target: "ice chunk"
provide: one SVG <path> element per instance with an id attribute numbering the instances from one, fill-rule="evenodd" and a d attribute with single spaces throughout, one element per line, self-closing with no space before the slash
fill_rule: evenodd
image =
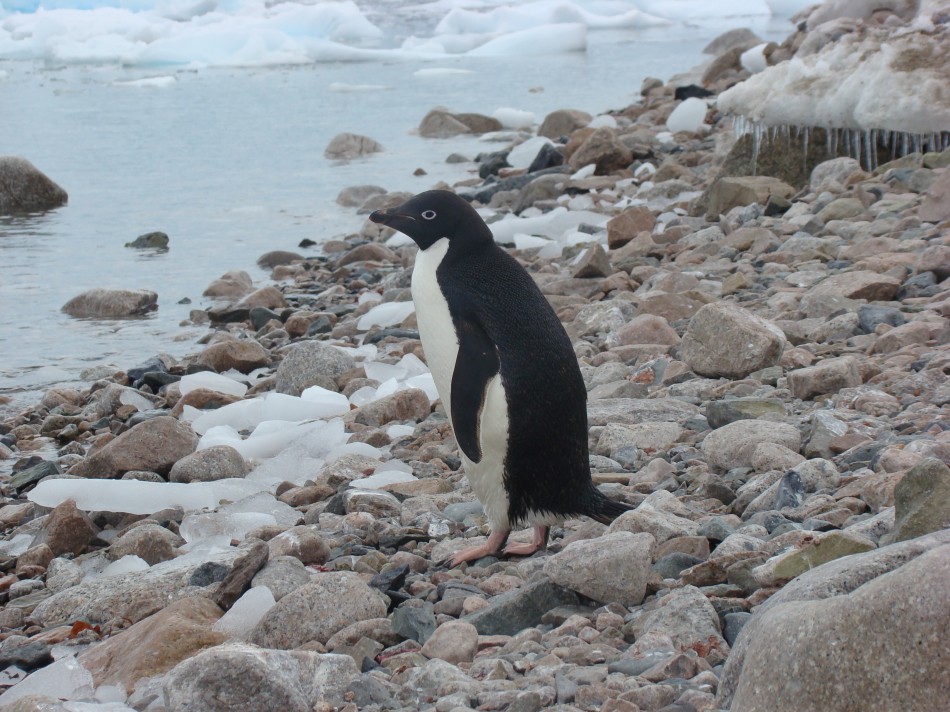
<path id="1" fill-rule="evenodd" d="M 509 153 L 507 159 L 508 163 L 514 168 L 519 169 L 527 169 L 537 156 L 540 150 L 545 146 L 553 143 L 551 140 L 544 137 L 534 137 L 523 142 L 512 149 Z"/>
<path id="2" fill-rule="evenodd" d="M 414 426 L 399 424 L 391 424 L 386 428 L 386 432 L 392 440 L 397 440 L 404 437 L 411 436 L 415 430 Z"/>
<path id="3" fill-rule="evenodd" d="M 741 54 L 740 58 L 741 66 L 752 74 L 764 71 L 768 65 L 764 52 L 769 43 L 762 43 L 747 50 Z"/>
<path id="4" fill-rule="evenodd" d="M 222 393 L 243 397 L 249 388 L 244 384 L 222 375 L 206 371 L 183 376 L 179 382 L 180 390 L 183 396 L 194 390 L 202 388 Z"/>
<path id="5" fill-rule="evenodd" d="M 490 40 L 468 52 L 468 55 L 478 57 L 528 56 L 555 54 L 585 50 L 587 46 L 587 26 L 577 23 L 563 23 L 546 25 L 509 33 Z"/>
<path id="6" fill-rule="evenodd" d="M 382 383 L 377 389 L 376 398 L 379 399 L 391 395 L 401 388 L 398 380 L 394 378 L 390 378 Z"/>
<path id="7" fill-rule="evenodd" d="M 429 372 L 429 369 L 426 364 L 413 353 L 407 353 L 400 360 L 399 365 L 407 370 L 410 376 L 423 374 Z"/>
<path id="8" fill-rule="evenodd" d="M 234 431 L 253 429 L 262 420 L 263 416 L 264 401 L 260 397 L 232 403 L 210 411 L 203 411 L 192 423 L 192 429 L 201 436 L 207 433 L 213 428 L 219 426 L 228 426 Z"/>
<path id="9" fill-rule="evenodd" d="M 384 471 L 378 471 L 371 475 L 361 479 L 355 480 L 350 483 L 350 487 L 357 489 L 378 489 L 389 484 L 404 482 L 416 481 L 418 479 L 410 473 L 396 470 L 386 470 Z"/>
<path id="10" fill-rule="evenodd" d="M 4 707 L 25 696 L 34 694 L 64 700 L 91 698 L 94 693 L 94 685 L 92 675 L 73 657 L 66 657 L 36 671 L 20 682 L 0 695 L 0 707 Z"/>
<path id="11" fill-rule="evenodd" d="M 225 514 L 248 513 L 263 513 L 273 517 L 276 523 L 283 526 L 292 526 L 297 524 L 302 516 L 299 512 L 287 504 L 278 500 L 270 492 L 259 492 L 224 505 L 218 511 Z"/>
<path id="12" fill-rule="evenodd" d="M 16 534 L 11 540 L 0 541 L 0 552 L 9 556 L 16 557 L 26 552 L 31 545 L 34 538 L 32 534 Z"/>
<path id="13" fill-rule="evenodd" d="M 239 512 L 235 513 L 219 512 L 194 514 L 184 517 L 179 529 L 180 534 L 188 544 L 192 544 L 204 541 L 214 537 L 225 537 L 229 540 L 243 540 L 249 530 L 262 526 L 276 524 L 276 518 L 272 515 L 266 513 L 252 512 Z"/>
<path id="14" fill-rule="evenodd" d="M 363 366 L 366 374 L 367 378 L 378 381 L 381 383 L 391 379 L 405 379 L 408 375 L 408 370 L 400 364 L 390 364 L 374 361 L 372 362 L 365 362 Z"/>
<path id="15" fill-rule="evenodd" d="M 357 303 L 361 305 L 370 302 L 377 303 L 382 300 L 382 296 L 380 293 L 372 291 L 366 291 L 358 296 Z"/>
<path id="16" fill-rule="evenodd" d="M 424 373 L 405 380 L 405 386 L 412 388 L 416 388 L 424 391 L 428 397 L 431 403 L 439 399 L 439 394 L 433 379 L 432 373 Z"/>
<path id="17" fill-rule="evenodd" d="M 223 499 L 234 500 L 262 490 L 264 486 L 259 483 L 238 479 L 227 479 L 203 483 L 162 483 L 133 480 L 55 479 L 49 479 L 39 483 L 27 496 L 30 500 L 42 506 L 53 508 L 68 499 L 74 500 L 78 508 L 88 511 L 107 511 L 137 514 L 151 514 L 166 508 L 181 507 L 186 511 L 215 507 Z"/>
<path id="18" fill-rule="evenodd" d="M 350 403 L 359 408 L 377 399 L 377 388 L 370 386 L 363 386 L 352 393 L 349 399 Z"/>
<path id="19" fill-rule="evenodd" d="M 349 403 L 346 396 L 318 387 L 312 387 L 305 390 L 301 397 L 278 393 L 270 393 L 264 399 L 264 404 L 262 414 L 262 421 L 300 421 L 344 414 L 349 411 Z"/>
<path id="20" fill-rule="evenodd" d="M 709 107 L 703 99 L 692 97 L 684 100 L 676 107 L 667 119 L 666 126 L 670 132 L 675 133 L 682 131 L 695 132 L 705 125 L 704 121 Z"/>
<path id="21" fill-rule="evenodd" d="M 148 77 L 132 80 L 115 80 L 112 85 L 119 86 L 145 88 L 161 88 L 171 86 L 175 84 L 177 80 L 173 75 L 161 75 L 163 76 Z"/>
<path id="22" fill-rule="evenodd" d="M 593 118 L 587 125 L 588 128 L 599 128 L 603 127 L 608 128 L 617 128 L 618 125 L 616 120 L 612 115 L 606 114 L 602 114 Z"/>
<path id="23" fill-rule="evenodd" d="M 552 241 L 548 239 L 532 235 L 519 233 L 514 235 L 514 242 L 516 249 L 520 250 L 544 247 L 550 244 Z"/>
<path id="24" fill-rule="evenodd" d="M 512 108 L 502 107 L 493 112 L 492 116 L 500 122 L 505 129 L 518 129 L 530 127 L 536 122 L 535 114 L 529 111 L 521 110 Z"/>
<path id="25" fill-rule="evenodd" d="M 400 323 L 413 313 L 415 309 L 413 302 L 390 302 L 377 305 L 364 314 L 357 322 L 357 328 L 361 330 L 367 330 L 375 325 L 383 327 L 392 326 Z"/>
<path id="26" fill-rule="evenodd" d="M 213 630 L 231 635 L 235 637 L 242 637 L 251 631 L 270 609 L 274 606 L 276 602 L 270 589 L 265 586 L 254 586 L 244 593 L 222 617 L 214 623 Z"/>
<path id="27" fill-rule="evenodd" d="M 358 442 L 347 443 L 336 448 L 326 455 L 326 463 L 331 463 L 345 455 L 362 455 L 373 458 L 379 458 L 383 455 L 379 449 L 366 443 Z"/>
<path id="28" fill-rule="evenodd" d="M 100 573 L 87 575 L 84 579 L 116 576 L 139 571 L 147 570 L 150 566 L 147 562 L 138 556 L 129 554 L 124 556 L 105 567 Z"/>
<path id="29" fill-rule="evenodd" d="M 578 180 L 589 177 L 595 174 L 596 170 L 596 164 L 589 164 L 584 166 L 576 171 L 571 175 L 571 179 Z"/>
<path id="30" fill-rule="evenodd" d="M 274 456 L 293 441 L 319 428 L 320 422 L 307 421 L 302 423 L 283 421 L 264 421 L 257 425 L 249 437 L 245 439 L 227 426 L 221 426 L 208 430 L 199 441 L 198 447 L 199 451 L 215 445 L 229 445 L 237 450 L 247 459 L 264 459 Z"/>

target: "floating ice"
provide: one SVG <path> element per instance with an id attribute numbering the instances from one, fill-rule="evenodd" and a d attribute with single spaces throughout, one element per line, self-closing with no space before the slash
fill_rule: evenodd
<path id="1" fill-rule="evenodd" d="M 254 586 L 244 593 L 220 619 L 213 624 L 213 630 L 237 637 L 241 637 L 249 633 L 276 603 L 272 593 L 266 586 Z"/>
<path id="2" fill-rule="evenodd" d="M 707 103 L 701 99 L 692 97 L 684 100 L 676 107 L 667 119 L 666 126 L 670 132 L 675 133 L 682 131 L 695 132 L 705 126 L 704 122 L 708 109 Z"/>
<path id="3" fill-rule="evenodd" d="M 539 151 L 547 145 L 554 143 L 549 139 L 540 136 L 529 139 L 514 147 L 509 153 L 507 159 L 508 163 L 514 168 L 519 169 L 527 169 L 538 155 Z"/>
<path id="4" fill-rule="evenodd" d="M 516 129 L 527 128 L 531 126 L 536 122 L 536 118 L 535 114 L 529 111 L 512 108 L 502 107 L 493 112 L 492 116 L 500 122 L 505 129 Z"/>
<path id="5" fill-rule="evenodd" d="M 584 24 L 571 23 L 545 26 L 513 32 L 491 40 L 469 51 L 468 55 L 478 57 L 521 56 L 531 56 L 585 51 L 587 44 L 587 28 Z"/>
<path id="6" fill-rule="evenodd" d="M 453 77 L 461 75 L 468 75 L 475 74 L 472 70 L 442 67 L 432 67 L 416 70 L 412 75 L 425 78 L 428 77 Z"/>
<path id="7" fill-rule="evenodd" d="M 357 322 L 357 328 L 364 331 L 375 325 L 386 327 L 399 324 L 415 311 L 412 301 L 407 302 L 390 302 L 377 305 L 364 314 Z"/>
<path id="8" fill-rule="evenodd" d="M 69 499 L 74 500 L 78 508 L 88 511 L 106 511 L 136 514 L 151 514 L 166 508 L 181 507 L 186 511 L 215 507 L 223 500 L 236 500 L 262 490 L 263 486 L 256 482 L 232 478 L 202 483 L 162 483 L 133 480 L 49 479 L 39 483 L 26 497 L 41 506 L 52 508 Z"/>
<path id="9" fill-rule="evenodd" d="M 0 695 L 0 707 L 4 707 L 23 697 L 34 694 L 61 700 L 88 699 L 94 695 L 94 684 L 92 676 L 74 657 L 66 657 L 36 671 L 17 684 Z"/>
<path id="10" fill-rule="evenodd" d="M 183 376 L 179 382 L 180 390 L 183 396 L 194 390 L 201 388 L 236 396 L 243 397 L 249 388 L 244 384 L 222 375 L 206 371 Z"/>
<path id="11" fill-rule="evenodd" d="M 117 86 L 144 88 L 161 88 L 173 85 L 178 81 L 173 75 L 164 75 L 162 76 L 150 77 L 133 80 L 118 80 L 112 83 Z"/>
<path id="12" fill-rule="evenodd" d="M 329 85 L 328 90 L 336 92 L 374 92 L 388 90 L 392 88 L 384 85 L 368 84 L 354 84 L 334 82 Z"/>

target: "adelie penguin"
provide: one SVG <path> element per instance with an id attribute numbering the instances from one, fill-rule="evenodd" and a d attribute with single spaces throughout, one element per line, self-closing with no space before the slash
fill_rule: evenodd
<path id="1" fill-rule="evenodd" d="M 400 206 L 374 212 L 369 219 L 407 234 L 418 246 L 411 287 L 423 350 L 460 449 L 465 473 L 489 520 L 492 532 L 484 545 L 461 551 L 450 560 L 451 566 L 501 552 L 513 527 L 534 527 L 532 543 L 507 545 L 505 555 L 529 555 L 546 546 L 549 525 L 583 514 L 607 524 L 629 508 L 602 495 L 593 484 L 589 467 L 586 389 L 568 336 L 554 312 L 523 266 L 494 242 L 491 230 L 470 204 L 450 191 L 434 190 L 418 194 Z"/>

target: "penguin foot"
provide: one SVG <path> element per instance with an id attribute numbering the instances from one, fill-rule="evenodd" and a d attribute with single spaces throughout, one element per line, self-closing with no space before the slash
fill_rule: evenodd
<path id="1" fill-rule="evenodd" d="M 509 543 L 505 548 L 503 553 L 508 556 L 529 556 L 540 550 L 546 549 L 549 531 L 548 526 L 534 526 L 534 534 L 531 542 L 527 543 Z"/>
<path id="2" fill-rule="evenodd" d="M 507 540 L 510 533 L 510 529 L 504 529 L 500 530 L 492 531 L 485 543 L 482 545 L 465 549 L 457 553 L 449 559 L 447 563 L 449 568 L 453 568 L 464 562 L 476 560 L 491 555 L 497 555 L 501 550 Z"/>

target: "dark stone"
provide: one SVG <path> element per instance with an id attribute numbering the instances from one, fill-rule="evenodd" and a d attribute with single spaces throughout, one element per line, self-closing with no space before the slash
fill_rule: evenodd
<path id="1" fill-rule="evenodd" d="M 276 312 L 265 307 L 254 307 L 250 309 L 249 316 L 251 322 L 252 328 L 256 331 L 264 327 L 269 321 L 274 320 L 281 321 L 280 315 Z"/>
<path id="2" fill-rule="evenodd" d="M 214 307 L 206 311 L 212 323 L 220 324 L 221 323 L 235 323 L 249 320 L 249 314 L 250 310 L 246 307 L 239 307 L 229 305 Z"/>
<path id="3" fill-rule="evenodd" d="M 224 610 L 228 611 L 250 586 L 252 579 L 268 560 L 269 550 L 267 545 L 261 540 L 251 545 L 249 549 L 235 561 L 231 569 L 221 581 L 220 585 L 212 600 Z"/>
<path id="4" fill-rule="evenodd" d="M 147 249 L 168 250 L 169 246 L 169 236 L 165 233 L 160 231 L 156 231 L 141 235 L 131 242 L 125 243 L 125 247 L 140 249 Z"/>
<path id="5" fill-rule="evenodd" d="M 938 281 L 934 272 L 926 271 L 909 278 L 902 284 L 898 292 L 897 298 L 900 300 L 911 298 L 930 297 L 935 295 L 939 292 Z"/>
<path id="6" fill-rule="evenodd" d="M 479 175 L 482 179 L 486 179 L 490 177 L 498 174 L 501 169 L 511 167 L 507 160 L 508 152 L 500 152 L 487 155 L 481 162 L 478 169 Z"/>
<path id="7" fill-rule="evenodd" d="M 534 173 L 546 169 L 563 165 L 564 163 L 564 156 L 557 146 L 550 144 L 544 144 L 533 160 L 528 169 L 528 173 Z"/>
<path id="8" fill-rule="evenodd" d="M 774 217 L 782 215 L 791 207 L 791 203 L 788 199 L 778 195 L 773 195 L 769 197 L 764 209 L 764 215 L 768 217 Z"/>
<path id="9" fill-rule="evenodd" d="M 703 536 L 714 542 L 721 542 L 735 531 L 736 528 L 725 522 L 722 517 L 714 516 L 700 525 L 697 534 Z"/>
<path id="10" fill-rule="evenodd" d="M 770 534 L 782 525 L 789 523 L 789 520 L 777 511 L 762 511 L 754 514 L 747 520 L 749 523 L 756 524 L 763 526 Z"/>
<path id="11" fill-rule="evenodd" d="M 770 416 L 781 418 L 786 415 L 785 407 L 781 400 L 775 399 L 745 398 L 737 398 L 733 399 L 709 401 L 706 405 L 706 418 L 710 427 L 716 429 L 733 422 L 745 419 L 760 419 Z"/>
<path id="12" fill-rule="evenodd" d="M 476 200 L 481 203 L 488 204 L 495 193 L 500 191 L 519 190 L 541 175 L 553 174 L 566 172 L 565 166 L 559 166 L 527 174 L 509 177 L 502 180 L 486 184 L 471 194 L 464 194 L 463 197 L 469 200 Z"/>
<path id="13" fill-rule="evenodd" d="M 631 676 L 636 676 L 641 674 L 650 668 L 673 657 L 675 653 L 653 653 L 641 658 L 625 658 L 609 662 L 607 667 L 608 673 L 619 673 Z"/>
<path id="14" fill-rule="evenodd" d="M 405 564 L 379 573 L 372 578 L 368 585 L 377 589 L 384 594 L 390 591 L 397 591 L 403 587 L 410 568 Z"/>
<path id="15" fill-rule="evenodd" d="M 157 393 L 163 388 L 170 384 L 178 382 L 181 378 L 181 376 L 162 371 L 150 371 L 144 375 L 136 387 L 140 385 L 149 387 L 152 391 Z"/>
<path id="16" fill-rule="evenodd" d="M 391 337 L 402 339 L 420 339 L 418 330 L 394 328 L 386 328 L 378 331 L 369 336 L 365 339 L 365 343 L 371 344 L 376 343 L 386 338 Z"/>
<path id="17" fill-rule="evenodd" d="M 437 626 L 433 605 L 426 603 L 421 605 L 413 605 L 405 604 L 401 605 L 393 611 L 391 619 L 392 631 L 405 638 L 414 640 L 423 645 L 435 631 Z"/>
<path id="18" fill-rule="evenodd" d="M 729 645 L 733 646 L 741 630 L 752 616 L 752 613 L 743 612 L 725 613 L 723 624 L 723 635 Z"/>
<path id="19" fill-rule="evenodd" d="M 680 574 L 683 570 L 704 562 L 700 558 L 681 552 L 673 552 L 663 557 L 653 564 L 652 570 L 660 575 L 663 579 L 674 579 L 679 578 Z"/>
<path id="20" fill-rule="evenodd" d="M 677 101 L 682 101 L 688 98 L 705 98 L 713 95 L 715 93 L 702 87 L 695 85 L 686 85 L 678 87 L 674 90 L 674 99 Z"/>
<path id="21" fill-rule="evenodd" d="M 334 327 L 327 316 L 321 315 L 309 325 L 306 335 L 309 336 L 331 332 Z"/>
<path id="22" fill-rule="evenodd" d="M 45 666 L 53 662 L 50 645 L 39 641 L 28 641 L 20 645 L 12 646 L 6 646 L 0 652 L 0 669 L 14 665 L 26 671 Z"/>
<path id="23" fill-rule="evenodd" d="M 223 581 L 231 571 L 230 567 L 224 564 L 217 562 L 205 562 L 196 569 L 189 578 L 188 585 L 199 587 L 206 587 L 212 584 Z"/>
<path id="24" fill-rule="evenodd" d="M 805 486 L 799 474 L 794 470 L 790 470 L 784 475 L 779 484 L 774 504 L 774 508 L 778 510 L 786 508 L 794 508 L 800 505 L 804 501 L 805 493 Z"/>
<path id="25" fill-rule="evenodd" d="M 394 685 L 385 683 L 377 676 L 363 674 L 358 678 L 349 684 L 345 693 L 345 697 L 360 710 L 367 709 L 375 709 L 392 710 L 399 709 L 400 705 L 395 700 L 395 695 L 398 690 Z"/>
<path id="26" fill-rule="evenodd" d="M 61 470 L 55 462 L 47 461 L 41 461 L 41 462 L 18 472 L 11 477 L 8 483 L 18 494 L 38 483 L 39 481 L 48 476 L 61 474 Z"/>
<path id="27" fill-rule="evenodd" d="M 543 579 L 493 598 L 490 606 L 463 618 L 475 626 L 481 635 L 513 635 L 525 629 L 539 624 L 544 613 L 560 605 L 575 605 L 581 602 L 577 593 L 553 583 L 548 579 Z"/>
<path id="28" fill-rule="evenodd" d="M 126 370 L 126 374 L 129 380 L 134 386 L 144 378 L 145 374 L 158 372 L 167 373 L 168 371 L 167 367 L 161 359 L 154 357 L 144 363 Z"/>
<path id="29" fill-rule="evenodd" d="M 15 214 L 52 210 L 66 204 L 68 200 L 67 192 L 24 158 L 16 156 L 0 156 L 0 215 Z"/>
<path id="30" fill-rule="evenodd" d="M 903 314 L 898 308 L 866 304 L 859 306 L 858 311 L 859 326 L 866 333 L 872 333 L 877 326 L 882 323 L 897 327 L 904 324 L 906 320 Z"/>

